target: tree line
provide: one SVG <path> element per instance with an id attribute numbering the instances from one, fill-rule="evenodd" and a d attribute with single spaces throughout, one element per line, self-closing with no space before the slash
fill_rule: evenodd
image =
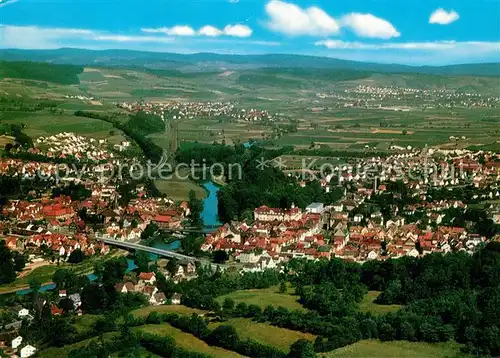
<path id="1" fill-rule="evenodd" d="M 320 337 L 315 343 L 316 351 L 326 351 L 353 343 L 361 339 L 378 338 L 382 340 L 402 340 L 436 342 L 454 340 L 465 345 L 465 352 L 497 356 L 500 352 L 500 243 L 491 242 L 473 255 L 460 252 L 444 254 L 433 253 L 420 258 L 407 257 L 382 261 L 371 261 L 361 264 L 334 259 L 315 262 L 295 259 L 289 263 L 284 277 L 292 282 L 299 301 L 309 309 L 307 313 L 269 306 L 262 311 L 258 306 L 239 304 L 232 310 L 220 305 L 214 298 L 238 289 L 261 288 L 279 284 L 281 278 L 279 274 L 268 272 L 255 274 L 233 275 L 226 273 L 201 273 L 200 278 L 178 285 L 183 294 L 182 304 L 216 312 L 223 317 L 242 316 L 281 327 L 312 333 Z M 358 304 L 367 290 L 381 291 L 377 304 L 398 304 L 405 305 L 400 311 L 379 316 L 359 311 Z"/>

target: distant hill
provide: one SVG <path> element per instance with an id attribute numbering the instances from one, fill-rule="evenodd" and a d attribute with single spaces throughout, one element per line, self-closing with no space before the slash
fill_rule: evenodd
<path id="1" fill-rule="evenodd" d="M 0 61 L 0 79 L 7 78 L 16 78 L 51 82 L 64 85 L 77 84 L 79 83 L 78 73 L 79 74 L 83 72 L 83 67 L 72 65 L 55 65 L 50 63 L 38 62 L 29 62 L 25 61 L 21 62 L 4 61 Z"/>
<path id="2" fill-rule="evenodd" d="M 55 50 L 0 50 L 0 59 L 6 61 L 35 61 L 84 66 L 108 66 L 115 67 L 119 66 L 128 67 L 146 68 L 160 70 L 176 70 L 184 72 L 210 72 L 228 69 L 252 69 L 268 67 L 309 68 L 344 70 L 357 70 L 373 72 L 402 73 L 415 73 L 449 75 L 494 76 L 500 76 L 500 63 L 470 64 L 443 66 L 412 66 L 393 64 L 382 64 L 344 60 L 325 57 L 283 54 L 251 55 L 232 55 L 208 53 L 187 54 L 161 53 L 124 50 L 105 50 L 99 51 L 79 49 L 63 48 Z"/>

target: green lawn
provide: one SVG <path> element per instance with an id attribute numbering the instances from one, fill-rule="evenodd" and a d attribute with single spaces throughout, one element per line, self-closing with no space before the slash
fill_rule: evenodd
<path id="1" fill-rule="evenodd" d="M 189 191 L 194 190 L 198 198 L 202 198 L 205 196 L 205 192 L 203 188 L 189 180 L 171 179 L 167 180 L 155 180 L 155 184 L 159 191 L 176 201 L 187 200 L 189 199 Z"/>
<path id="2" fill-rule="evenodd" d="M 289 287 L 287 293 L 279 293 L 279 286 L 272 286 L 272 287 L 265 289 L 238 290 L 229 294 L 218 297 L 217 300 L 222 304 L 225 298 L 228 297 L 232 298 L 236 303 L 243 302 L 247 303 L 248 305 L 255 304 L 263 308 L 269 305 L 276 307 L 282 306 L 283 307 L 292 310 L 307 310 L 297 301 L 299 296 L 292 295 L 293 289 Z"/>
<path id="3" fill-rule="evenodd" d="M 0 114 L 0 119 L 5 123 L 14 124 L 18 124 L 22 123 L 26 125 L 25 133 L 33 138 L 40 136 L 45 136 L 62 132 L 73 132 L 82 135 L 88 135 L 97 138 L 104 138 L 109 136 L 109 131 L 114 128 L 111 124 L 97 119 L 93 119 L 74 116 L 72 112 L 68 111 L 64 114 L 53 114 L 48 112 L 48 109 L 35 112 L 14 112 L 7 115 Z"/>
<path id="4" fill-rule="evenodd" d="M 78 333 L 82 333 L 88 331 L 92 327 L 94 323 L 102 317 L 101 315 L 85 314 L 84 315 L 76 317 L 73 325 L 74 325 L 77 330 Z"/>
<path id="5" fill-rule="evenodd" d="M 43 357 L 50 358 L 59 357 L 57 358 L 67 357 L 69 358 L 69 353 L 72 349 L 84 347 L 88 344 L 93 340 L 97 340 L 97 337 L 93 337 L 76 343 L 59 348 L 54 348 L 54 347 L 41 351 L 37 355 L 37 357 Z M 105 340 L 111 339 L 118 334 L 115 332 L 110 332 L 103 335 Z"/>
<path id="6" fill-rule="evenodd" d="M 403 341 L 398 341 L 384 342 L 373 340 L 362 340 L 351 345 L 337 349 L 331 352 L 326 353 L 322 355 L 323 357 L 368 358 L 440 358 L 468 357 L 460 352 L 460 344 L 453 342 L 439 343 L 435 344 L 425 343 L 419 343 Z"/>
<path id="7" fill-rule="evenodd" d="M 242 356 L 234 352 L 217 347 L 208 346 L 208 344 L 192 335 L 184 332 L 167 324 L 162 324 L 160 325 L 147 325 L 136 328 L 138 330 L 148 333 L 163 336 L 168 336 L 174 339 L 176 343 L 179 347 L 189 351 L 202 353 L 210 355 L 214 357 L 240 357 Z"/>
<path id="8" fill-rule="evenodd" d="M 282 350 L 288 352 L 291 345 L 299 339 L 306 339 L 313 342 L 317 336 L 310 334 L 278 327 L 263 323 L 255 322 L 250 319 L 242 318 L 234 318 L 224 322 L 211 323 L 208 328 L 213 329 L 220 325 L 232 325 L 236 330 L 241 339 L 252 339 L 266 345 L 273 346 Z"/>
<path id="9" fill-rule="evenodd" d="M 202 314 L 206 313 L 205 311 L 193 308 L 188 307 L 183 305 L 163 305 L 159 306 L 150 306 L 137 309 L 131 312 L 134 316 L 139 317 L 146 317 L 152 312 L 156 312 L 164 314 L 165 313 L 176 313 L 186 315 L 190 315 L 194 313 L 198 314 Z"/>
<path id="10" fill-rule="evenodd" d="M 379 296 L 381 292 L 377 291 L 369 291 L 365 296 L 358 306 L 360 311 L 369 312 L 375 315 L 384 314 L 397 311 L 403 307 L 400 305 L 382 305 L 374 303 L 374 300 Z"/>

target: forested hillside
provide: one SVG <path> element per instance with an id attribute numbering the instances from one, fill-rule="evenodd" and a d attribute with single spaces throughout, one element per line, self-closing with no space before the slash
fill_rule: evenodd
<path id="1" fill-rule="evenodd" d="M 0 61 L 0 78 L 14 78 L 34 80 L 51 82 L 64 85 L 77 84 L 79 83 L 78 73 L 79 74 L 83 72 L 83 68 L 79 66 L 69 65 L 57 65 L 40 62 L 18 62 Z"/>

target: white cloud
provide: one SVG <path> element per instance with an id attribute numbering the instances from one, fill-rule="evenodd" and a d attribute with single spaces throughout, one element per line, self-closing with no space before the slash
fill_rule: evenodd
<path id="1" fill-rule="evenodd" d="M 147 29 L 146 34 L 124 34 L 95 30 L 71 28 L 46 28 L 35 26 L 16 26 L 0 24 L 0 48 L 43 49 L 54 49 L 64 47 L 80 47 L 92 49 L 107 48 L 151 49 L 158 52 L 161 44 L 174 44 L 176 52 L 185 52 L 190 44 L 195 48 L 199 48 L 206 52 L 212 50 L 211 46 L 217 44 L 230 47 L 235 46 L 245 47 L 252 46 L 280 46 L 280 42 L 264 41 L 253 41 L 249 39 L 235 38 L 249 36 L 252 30 L 244 25 L 235 25 L 222 30 L 209 26 L 202 27 L 194 37 L 190 37 L 186 43 L 186 36 L 180 36 L 164 35 L 173 32 L 162 29 Z M 170 46 L 162 49 L 170 51 L 174 48 Z M 219 35 L 227 35 L 222 38 L 215 38 Z"/>
<path id="2" fill-rule="evenodd" d="M 386 20 L 382 19 L 371 14 L 352 13 L 342 17 L 340 23 L 344 26 L 350 29 L 360 37 L 376 38 L 387 39 L 401 36 L 400 34 L 391 23 Z"/>
<path id="3" fill-rule="evenodd" d="M 467 51 L 467 50 L 479 52 L 500 52 L 500 42 L 466 41 L 445 41 L 423 42 L 412 42 L 376 43 L 346 42 L 339 40 L 332 40 L 328 40 L 318 41 L 314 43 L 317 46 L 325 47 L 329 49 L 344 50 L 403 50 L 426 51 Z"/>
<path id="4" fill-rule="evenodd" d="M 265 5 L 265 10 L 269 18 L 267 25 L 271 30 L 288 35 L 300 35 L 325 36 L 338 33 L 340 28 L 338 22 L 321 9 L 316 7 L 310 7 L 305 9 L 293 4 L 278 0 L 272 0 Z"/>
<path id="5" fill-rule="evenodd" d="M 149 33 L 161 33 L 166 34 L 172 36 L 194 36 L 196 33 L 194 29 L 189 26 L 183 25 L 178 25 L 170 28 L 165 27 L 159 28 L 145 28 L 141 29 L 142 32 Z"/>
<path id="6" fill-rule="evenodd" d="M 440 8 L 436 10 L 430 15 L 429 22 L 430 24 L 434 24 L 447 25 L 452 23 L 458 20 L 459 19 L 459 15 L 456 11 L 452 10 L 449 11 L 449 12 L 441 8 Z"/>
<path id="7" fill-rule="evenodd" d="M 229 36 L 238 37 L 247 37 L 251 36 L 252 32 L 253 32 L 252 29 L 245 25 L 242 25 L 239 24 L 235 25 L 229 25 L 225 26 L 223 31 L 225 35 Z"/>
<path id="8" fill-rule="evenodd" d="M 166 27 L 158 28 L 142 28 L 141 31 L 145 33 L 161 33 L 166 34 L 170 36 L 202 36 L 215 37 L 225 35 L 225 36 L 240 37 L 247 37 L 251 36 L 252 32 L 251 28 L 245 25 L 235 24 L 237 25 L 228 25 L 222 30 L 210 25 L 203 26 L 197 32 L 189 26 L 175 26 L 170 28 Z"/>
<path id="9" fill-rule="evenodd" d="M 0 46 L 4 48 L 23 48 L 27 49 L 50 48 L 56 48 L 61 47 L 65 40 L 77 39 L 95 36 L 95 31 L 85 29 L 63 28 L 41 28 L 37 26 L 20 26 L 0 25 Z"/>
<path id="10" fill-rule="evenodd" d="M 223 33 L 222 31 L 212 26 L 208 25 L 206 25 L 198 30 L 198 34 L 201 35 L 205 36 L 214 37 L 222 35 Z"/>
<path id="11" fill-rule="evenodd" d="M 88 39 L 98 41 L 117 42 L 121 42 L 125 43 L 129 42 L 142 43 L 170 43 L 175 41 L 175 37 L 145 36 L 135 36 L 113 35 L 96 35 Z"/>
<path id="12" fill-rule="evenodd" d="M 272 0 L 264 7 L 269 18 L 266 25 L 273 31 L 293 36 L 301 35 L 318 36 L 325 36 L 337 34 L 343 26 L 351 30 L 361 37 L 379 38 L 386 39 L 400 36 L 400 34 L 391 23 L 383 19 L 370 14 L 353 13 L 342 16 L 340 19 L 336 19 L 328 14 L 323 10 L 317 7 L 311 7 L 304 9 L 294 4 L 279 0 Z"/>

